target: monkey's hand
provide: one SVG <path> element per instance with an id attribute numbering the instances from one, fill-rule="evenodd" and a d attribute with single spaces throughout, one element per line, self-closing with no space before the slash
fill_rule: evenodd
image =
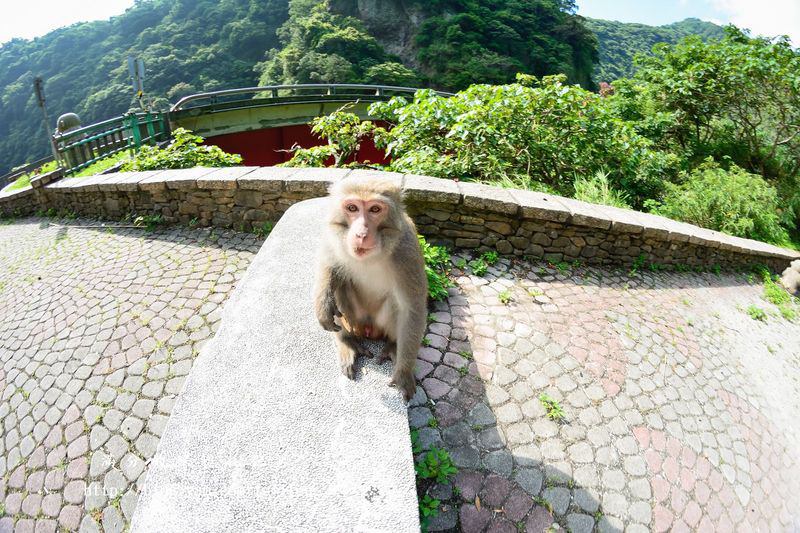
<path id="1" fill-rule="evenodd" d="M 341 317 L 341 314 L 337 307 L 333 298 L 328 298 L 317 307 L 317 318 L 320 324 L 326 331 L 337 332 L 341 330 L 341 326 L 335 323 L 335 317 Z"/>

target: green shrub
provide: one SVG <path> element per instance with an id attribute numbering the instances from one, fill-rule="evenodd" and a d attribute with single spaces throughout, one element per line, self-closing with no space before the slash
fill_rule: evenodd
<path id="1" fill-rule="evenodd" d="M 297 146 L 292 148 L 293 154 L 292 158 L 288 161 L 279 165 L 287 167 L 323 167 L 328 166 L 328 162 L 332 160 L 335 161 L 339 151 L 335 145 L 329 144 L 327 145 L 321 145 L 308 148 L 304 148 Z"/>
<path id="2" fill-rule="evenodd" d="M 778 196 L 775 189 L 762 178 L 733 165 L 727 170 L 720 167 L 709 159 L 685 177 L 685 181 L 679 185 L 667 184 L 667 191 L 660 205 L 655 206 L 654 213 L 742 237 L 783 244 L 788 238 L 787 232 L 779 224 Z"/>
<path id="3" fill-rule="evenodd" d="M 428 287 L 429 297 L 433 300 L 442 300 L 448 296 L 447 290 L 452 284 L 447 275 L 447 270 L 450 260 L 450 255 L 446 248 L 442 246 L 434 246 L 427 243 L 423 236 L 418 235 L 418 238 L 425 262 L 425 267 L 428 280 Z"/>
<path id="4" fill-rule="evenodd" d="M 622 208 L 631 208 L 627 200 L 629 196 L 625 193 L 617 190 L 612 187 L 608 178 L 608 174 L 602 171 L 598 171 L 592 177 L 580 177 L 575 180 L 574 185 L 575 192 L 574 197 L 579 200 L 592 203 L 612 206 Z"/>
<path id="5" fill-rule="evenodd" d="M 134 159 L 124 165 L 121 170 L 126 171 L 137 171 L 188 168 L 199 166 L 214 167 L 224 167 L 242 164 L 242 156 L 235 154 L 228 154 L 218 147 L 213 145 L 201 145 L 203 138 L 183 128 L 178 128 L 173 133 L 173 138 L 166 148 L 162 148 L 151 146 L 143 146 Z"/>
<path id="6" fill-rule="evenodd" d="M 371 105 L 371 113 L 394 125 L 391 130 L 376 128 L 376 140 L 392 158 L 391 168 L 398 171 L 448 178 L 468 179 L 538 190 L 543 188 L 567 195 L 572 193 L 574 175 L 592 175 L 599 170 L 611 169 L 607 177 L 613 186 L 629 194 L 633 204 L 639 204 L 659 191 L 661 180 L 673 174 L 671 168 L 675 158 L 652 150 L 650 141 L 635 132 L 632 125 L 616 117 L 606 99 L 579 87 L 566 85 L 563 76 L 547 76 L 541 79 L 518 74 L 519 83 L 498 86 L 474 85 L 450 98 L 441 97 L 428 90 L 417 91 L 412 102 L 400 97 Z"/>
<path id="7" fill-rule="evenodd" d="M 330 114 L 314 118 L 311 124 L 313 133 L 328 141 L 329 144 L 308 148 L 293 147 L 294 154 L 292 159 L 283 165 L 291 167 L 319 167 L 326 166 L 326 162 L 332 158 L 334 166 L 339 167 L 345 166 L 353 160 L 358 151 L 363 140 L 371 136 L 374 126 L 370 121 L 362 121 L 357 115 L 343 110 L 353 105 L 347 105 Z"/>

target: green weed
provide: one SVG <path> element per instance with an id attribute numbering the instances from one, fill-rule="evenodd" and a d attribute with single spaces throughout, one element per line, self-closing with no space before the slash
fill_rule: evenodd
<path id="1" fill-rule="evenodd" d="M 448 277 L 448 266 L 450 262 L 450 255 L 446 248 L 442 246 L 429 245 L 423 236 L 418 235 L 418 238 L 425 262 L 426 273 L 428 280 L 429 294 L 429 298 L 433 300 L 442 300 L 448 296 L 447 289 L 453 284 Z"/>
<path id="2" fill-rule="evenodd" d="M 153 214 L 151 215 L 145 215 L 137 216 L 133 221 L 134 225 L 139 227 L 143 227 L 149 232 L 155 230 L 156 227 L 164 223 L 163 217 L 159 214 Z"/>
<path id="3" fill-rule="evenodd" d="M 253 233 L 259 236 L 266 236 L 273 230 L 274 225 L 271 221 L 266 221 L 261 224 L 253 227 Z"/>
<path id="4" fill-rule="evenodd" d="M 453 463 L 449 453 L 445 450 L 434 447 L 430 449 L 424 457 L 416 465 L 415 470 L 418 477 L 424 479 L 431 479 L 440 484 L 446 483 L 458 471 Z"/>
<path id="5" fill-rule="evenodd" d="M 419 510 L 421 525 L 424 531 L 426 529 L 429 519 L 438 515 L 440 503 L 440 501 L 431 497 L 431 496 L 426 493 L 419 502 Z"/>
<path id="6" fill-rule="evenodd" d="M 544 291 L 536 287 L 529 287 L 527 291 L 529 295 L 535 298 L 535 297 L 544 295 Z"/>
<path id="7" fill-rule="evenodd" d="M 496 264 L 499 258 L 497 251 L 489 251 L 482 253 L 481 257 L 488 265 L 492 265 Z"/>
<path id="8" fill-rule="evenodd" d="M 487 273 L 488 269 L 488 265 L 483 258 L 479 258 L 469 262 L 469 265 L 472 270 L 473 274 L 477 276 L 483 276 Z"/>
<path id="9" fill-rule="evenodd" d="M 746 310 L 747 314 L 754 320 L 767 321 L 767 316 L 766 312 L 762 309 L 754 305 L 750 305 Z"/>
<path id="10" fill-rule="evenodd" d="M 559 403 L 554 399 L 545 393 L 541 393 L 539 397 L 539 401 L 545 409 L 547 417 L 551 420 L 555 421 L 559 421 L 563 419 L 565 415 Z"/>
<path id="11" fill-rule="evenodd" d="M 636 259 L 633 263 L 629 273 L 630 276 L 634 276 L 638 272 L 645 266 L 646 260 L 646 256 L 642 252 Z"/>
<path id="12" fill-rule="evenodd" d="M 499 293 L 498 296 L 499 299 L 502 304 L 507 305 L 512 301 L 512 295 L 510 290 L 509 289 L 505 289 Z"/>

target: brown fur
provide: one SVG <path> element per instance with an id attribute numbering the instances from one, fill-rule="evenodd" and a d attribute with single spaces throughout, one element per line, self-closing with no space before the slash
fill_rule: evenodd
<path id="1" fill-rule="evenodd" d="M 357 355 L 361 350 L 358 338 L 386 339 L 383 357 L 393 357 L 395 363 L 391 383 L 399 388 L 407 401 L 415 392 L 414 366 L 426 324 L 427 310 L 427 278 L 414 224 L 405 212 L 399 188 L 390 180 L 358 177 L 342 180 L 331 189 L 331 213 L 326 237 L 321 251 L 315 302 L 317 318 L 325 330 L 334 331 L 343 373 L 352 378 L 354 374 L 353 364 Z M 388 212 L 377 230 L 381 249 L 366 260 L 359 261 L 347 254 L 346 241 L 349 229 L 348 219 L 341 206 L 343 199 L 354 197 L 366 200 L 377 198 L 387 206 Z"/>

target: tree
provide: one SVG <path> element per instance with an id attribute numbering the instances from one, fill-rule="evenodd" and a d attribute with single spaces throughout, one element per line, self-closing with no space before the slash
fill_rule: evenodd
<path id="1" fill-rule="evenodd" d="M 615 82 L 615 105 L 620 117 L 638 123 L 637 130 L 650 138 L 663 149 L 674 151 L 684 159 L 684 167 L 689 170 L 709 157 L 727 166 L 731 162 L 766 179 L 776 187 L 784 204 L 784 222 L 796 224 L 800 209 L 800 53 L 791 47 L 787 37 L 772 39 L 751 37 L 744 31 L 729 25 L 723 39 L 705 42 L 698 37 L 689 37 L 675 45 L 657 44 L 652 55 L 638 57 L 639 70 L 632 80 Z"/>
<path id="2" fill-rule="evenodd" d="M 419 76 L 412 70 L 397 62 L 385 62 L 369 67 L 365 73 L 365 81 L 369 83 L 396 86 L 416 87 L 420 82 Z"/>

